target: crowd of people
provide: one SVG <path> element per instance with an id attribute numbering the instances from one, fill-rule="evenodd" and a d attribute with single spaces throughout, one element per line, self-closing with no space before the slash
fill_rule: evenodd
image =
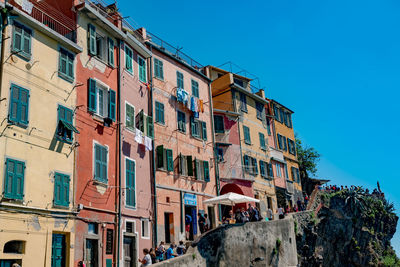
<path id="1" fill-rule="evenodd" d="M 346 191 L 351 192 L 355 191 L 363 195 L 369 195 L 382 198 L 386 198 L 384 194 L 380 189 L 378 184 L 378 189 L 375 188 L 371 193 L 369 190 L 370 189 L 365 189 L 359 186 L 357 186 L 351 185 L 350 187 L 341 185 L 341 186 L 334 185 L 330 185 L 322 186 L 321 185 L 317 187 L 319 190 L 331 193 L 342 191 Z"/>
<path id="2" fill-rule="evenodd" d="M 185 254 L 187 249 L 183 241 L 180 241 L 178 246 L 177 246 L 173 243 L 166 247 L 165 242 L 161 241 L 158 247 L 154 248 L 148 249 L 147 248 L 143 249 L 144 256 L 143 259 L 139 259 L 139 261 L 142 265 L 140 266 L 148 266 L 155 263 L 164 261 L 172 258 L 181 256 Z"/>

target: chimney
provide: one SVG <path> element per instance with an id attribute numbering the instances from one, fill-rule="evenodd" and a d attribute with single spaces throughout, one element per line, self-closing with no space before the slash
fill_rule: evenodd
<path id="1" fill-rule="evenodd" d="M 147 39 L 147 36 L 146 29 L 143 27 L 140 28 L 135 31 L 145 40 Z"/>

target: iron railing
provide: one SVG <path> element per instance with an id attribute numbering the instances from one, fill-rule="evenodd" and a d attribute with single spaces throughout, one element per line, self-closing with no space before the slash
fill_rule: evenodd
<path id="1" fill-rule="evenodd" d="M 36 20 L 44 25 L 49 28 L 70 40 L 76 43 L 77 39 L 76 31 L 77 27 L 75 22 L 70 18 L 66 16 L 59 11 L 46 4 L 41 3 L 32 1 L 33 6 L 31 11 L 24 9 L 18 4 L 17 4 L 15 0 L 11 0 L 7 3 L 9 3 L 15 7 L 29 15 Z"/>

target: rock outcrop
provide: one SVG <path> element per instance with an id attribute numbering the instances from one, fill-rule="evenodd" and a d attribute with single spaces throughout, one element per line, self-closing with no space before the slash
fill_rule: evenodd
<path id="1" fill-rule="evenodd" d="M 297 249 L 300 266 L 341 266 L 400 266 L 399 262 L 391 246 L 390 241 L 395 232 L 398 219 L 394 212 L 393 204 L 389 203 L 379 194 L 372 195 L 361 190 L 356 191 L 341 191 L 332 193 L 320 192 L 318 196 L 322 205 L 317 214 L 313 211 L 294 214 Z"/>

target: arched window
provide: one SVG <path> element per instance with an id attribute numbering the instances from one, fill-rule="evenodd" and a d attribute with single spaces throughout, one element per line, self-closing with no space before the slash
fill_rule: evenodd
<path id="1" fill-rule="evenodd" d="M 23 254 L 24 252 L 25 245 L 25 241 L 15 240 L 13 240 L 8 242 L 4 245 L 3 253 L 4 253 Z"/>

